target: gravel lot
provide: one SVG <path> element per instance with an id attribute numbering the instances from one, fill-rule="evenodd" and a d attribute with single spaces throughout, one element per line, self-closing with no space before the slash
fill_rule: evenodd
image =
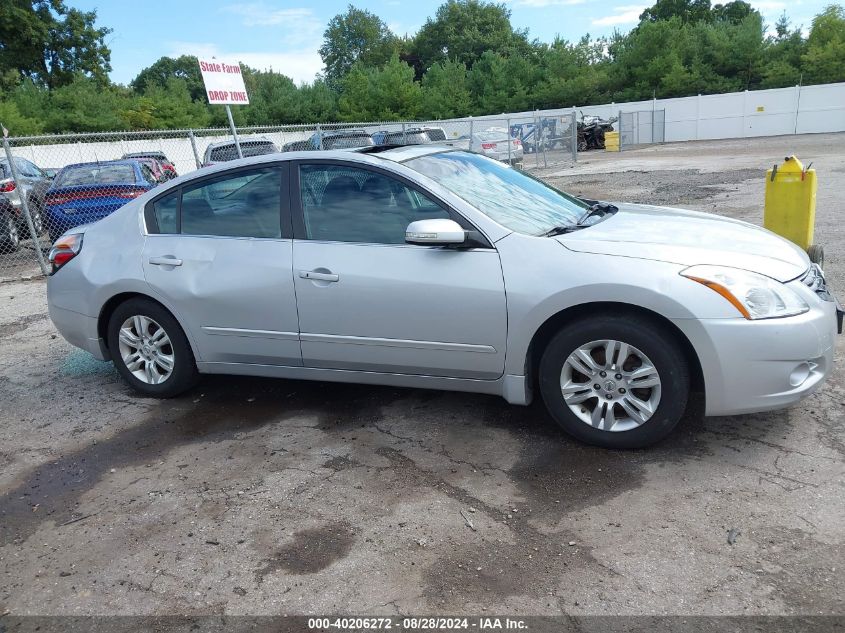
<path id="1" fill-rule="evenodd" d="M 208 378 L 188 396 L 164 402 L 135 397 L 108 365 L 70 347 L 56 333 L 46 313 L 44 282 L 39 280 L 0 285 L 0 614 L 409 614 L 433 613 L 568 614 L 845 614 L 844 484 L 845 376 L 841 342 L 837 369 L 823 390 L 789 411 L 725 418 L 702 418 L 700 402 L 694 402 L 676 434 L 650 451 L 613 452 L 584 446 L 559 433 L 540 405 L 516 408 L 495 397 L 361 386 L 221 377 Z M 704 210 L 761 223 L 764 169 L 793 151 L 818 169 L 820 185 L 816 241 L 825 245 L 829 280 L 845 296 L 842 210 L 845 206 L 845 134 L 662 145 L 617 154 L 589 153 L 573 169 L 546 169 L 541 175 L 576 193 Z"/>

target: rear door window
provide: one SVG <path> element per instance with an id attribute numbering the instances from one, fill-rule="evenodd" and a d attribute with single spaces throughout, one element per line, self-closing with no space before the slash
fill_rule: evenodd
<path id="1" fill-rule="evenodd" d="M 240 171 L 201 182 L 192 186 L 187 186 L 182 190 L 181 213 L 181 234 L 238 237 L 281 238 L 281 169 L 273 167 Z"/>

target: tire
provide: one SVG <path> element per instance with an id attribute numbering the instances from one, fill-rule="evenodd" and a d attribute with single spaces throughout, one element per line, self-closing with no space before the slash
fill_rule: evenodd
<path id="1" fill-rule="evenodd" d="M 666 437 L 678 423 L 686 407 L 690 387 L 689 368 L 677 340 L 646 318 L 628 315 L 601 315 L 568 324 L 551 339 L 543 353 L 539 369 L 540 390 L 548 411 L 565 432 L 589 444 L 616 449 L 645 447 Z M 611 349 L 616 364 L 607 362 L 607 342 L 616 343 Z M 570 359 L 578 351 L 588 354 L 591 364 L 582 353 Z M 624 359 L 619 358 L 623 349 L 629 350 Z M 593 415 L 600 406 L 599 417 Z M 568 391 L 567 397 L 563 393 L 565 385 Z"/>
<path id="2" fill-rule="evenodd" d="M 13 216 L 9 214 L 0 214 L 0 254 L 5 253 L 13 252 L 18 250 L 20 246 L 20 234 L 15 220 Z"/>
<path id="3" fill-rule="evenodd" d="M 195 385 L 199 378 L 194 357 L 184 332 L 174 317 L 161 305 L 145 298 L 133 298 L 119 305 L 112 314 L 108 324 L 107 336 L 109 349 L 116 368 L 123 378 L 137 391 L 144 395 L 161 398 L 169 398 L 179 395 Z M 167 360 L 171 368 L 168 375 Z"/>
<path id="4" fill-rule="evenodd" d="M 41 207 L 34 201 L 30 201 L 29 208 L 35 231 L 34 237 L 29 230 L 29 226 L 23 214 L 21 214 L 19 231 L 25 240 L 26 239 L 40 236 L 43 232 L 43 217 Z"/>
<path id="5" fill-rule="evenodd" d="M 809 247 L 808 252 L 808 256 L 811 262 L 817 264 L 820 268 L 824 269 L 824 255 L 823 246 L 814 244 Z"/>

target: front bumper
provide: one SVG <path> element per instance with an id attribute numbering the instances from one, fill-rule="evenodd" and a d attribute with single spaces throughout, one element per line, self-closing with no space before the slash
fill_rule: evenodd
<path id="1" fill-rule="evenodd" d="M 752 321 L 743 318 L 729 319 L 680 319 L 673 321 L 687 336 L 698 355 L 704 380 L 706 405 L 704 414 L 709 416 L 741 414 L 778 409 L 794 404 L 814 392 L 821 386 L 833 367 L 836 338 L 841 322 L 841 309 L 835 301 L 822 301 L 809 292 L 802 292 L 811 308 L 809 312 L 793 317 Z"/>

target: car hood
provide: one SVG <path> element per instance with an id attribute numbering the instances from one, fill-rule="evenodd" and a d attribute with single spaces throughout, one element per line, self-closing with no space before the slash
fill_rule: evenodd
<path id="1" fill-rule="evenodd" d="M 805 252 L 792 243 L 767 230 L 742 221 L 694 211 L 637 204 L 615 203 L 619 210 L 614 215 L 587 228 L 556 237 L 567 249 L 580 252 L 612 255 L 668 262 L 683 265 L 710 264 L 729 266 L 763 274 L 783 282 L 791 280 L 803 274 L 809 266 L 809 260 Z"/>

